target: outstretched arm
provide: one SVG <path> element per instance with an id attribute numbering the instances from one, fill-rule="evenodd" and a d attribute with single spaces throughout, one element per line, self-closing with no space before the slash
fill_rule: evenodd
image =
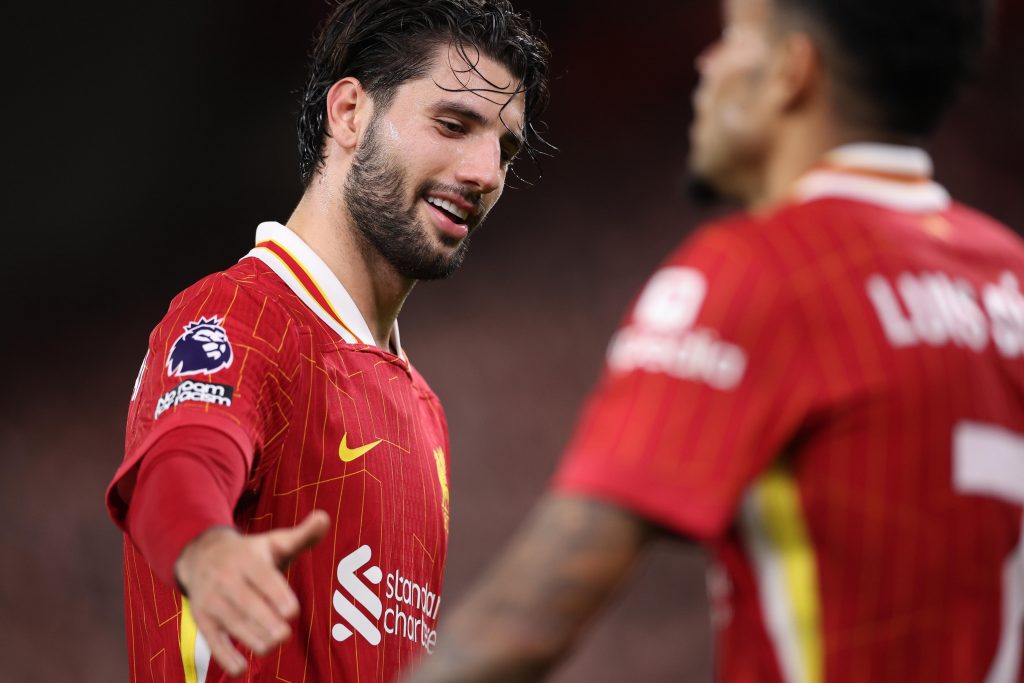
<path id="1" fill-rule="evenodd" d="M 147 452 L 140 465 L 134 490 L 124 497 L 115 484 L 112 494 L 118 502 L 116 509 L 125 511 L 124 527 L 158 576 L 169 585 L 177 583 L 188 597 L 193 618 L 210 647 L 211 655 L 232 677 L 240 674 L 248 663 L 231 642 L 232 637 L 260 656 L 290 637 L 290 622 L 298 613 L 300 605 L 281 571 L 291 560 L 321 539 L 331 523 L 324 511 L 313 511 L 299 526 L 275 529 L 262 534 L 242 535 L 233 528 L 233 510 L 242 491 L 248 466 L 243 452 L 225 435 L 205 427 L 187 426 L 171 430 Z"/>
<path id="2" fill-rule="evenodd" d="M 514 683 L 539 680 L 553 667 L 633 567 L 654 529 L 646 522 L 617 507 L 594 500 L 560 494 L 550 494 L 541 500 L 529 520 L 501 557 L 443 624 L 436 650 L 406 683 Z"/>

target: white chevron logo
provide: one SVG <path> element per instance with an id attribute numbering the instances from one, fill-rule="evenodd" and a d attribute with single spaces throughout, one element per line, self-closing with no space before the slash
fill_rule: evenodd
<path id="1" fill-rule="evenodd" d="M 353 602 L 357 603 L 367 611 L 379 622 L 384 609 L 381 600 L 356 574 L 371 560 L 371 548 L 367 545 L 363 545 L 340 561 L 337 567 L 337 578 L 341 587 L 350 597 L 346 597 L 340 590 L 335 590 L 333 596 L 333 608 L 345 623 L 334 624 L 332 631 L 333 639 L 342 643 L 353 635 L 353 629 L 372 645 L 377 646 L 381 641 L 381 632 L 377 627 Z M 379 585 L 384 577 L 379 566 L 369 566 L 361 575 L 372 585 Z"/>

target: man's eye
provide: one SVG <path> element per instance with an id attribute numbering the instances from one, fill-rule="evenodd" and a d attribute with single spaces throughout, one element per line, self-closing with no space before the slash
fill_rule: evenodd
<path id="1" fill-rule="evenodd" d="M 460 123 L 448 120 L 438 119 L 437 123 L 447 132 L 455 134 L 460 134 L 464 132 L 464 127 Z"/>
<path id="2" fill-rule="evenodd" d="M 501 147 L 501 157 L 502 163 L 509 165 L 515 161 L 519 154 L 520 150 L 516 148 L 509 148 Z"/>

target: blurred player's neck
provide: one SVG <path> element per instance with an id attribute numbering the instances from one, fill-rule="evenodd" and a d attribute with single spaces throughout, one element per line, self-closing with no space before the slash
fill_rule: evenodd
<path id="1" fill-rule="evenodd" d="M 826 106 L 822 105 L 791 114 L 782 120 L 777 128 L 761 174 L 762 182 L 756 185 L 744 199 L 749 210 L 756 213 L 768 211 L 786 201 L 789 197 L 797 180 L 819 163 L 828 152 L 842 145 L 859 142 L 880 142 L 902 144 L 913 144 L 910 140 L 866 128 L 847 125 L 834 116 Z"/>
<path id="2" fill-rule="evenodd" d="M 395 322 L 405 300 L 416 281 L 402 277 L 379 253 L 364 248 L 346 210 L 340 191 L 330 188 L 343 187 L 318 174 L 312 181 L 287 223 L 288 227 L 306 242 L 327 265 L 345 288 L 354 301 L 378 344 L 385 349 L 393 349 L 392 338 Z"/>

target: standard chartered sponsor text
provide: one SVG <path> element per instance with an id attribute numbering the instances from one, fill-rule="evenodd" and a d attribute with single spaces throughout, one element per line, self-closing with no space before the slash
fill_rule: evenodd
<path id="1" fill-rule="evenodd" d="M 433 627 L 436 623 L 441 597 L 435 593 L 425 584 L 418 584 L 402 576 L 398 569 L 386 576 L 386 588 L 385 599 L 393 601 L 396 605 L 384 611 L 383 620 L 384 631 L 390 635 L 398 635 L 414 642 L 418 642 L 428 653 L 432 653 L 436 642 L 436 631 Z"/>
<path id="2" fill-rule="evenodd" d="M 392 571 L 386 577 L 383 599 L 371 586 L 380 586 L 384 577 L 380 567 L 371 564 L 373 552 L 368 545 L 364 545 L 340 560 L 336 573 L 339 589 L 334 591 L 332 602 L 334 609 L 341 621 L 332 625 L 332 637 L 339 642 L 345 642 L 357 632 L 371 645 L 378 646 L 382 641 L 381 627 L 386 634 L 404 638 L 423 647 L 428 653 L 432 653 L 437 639 L 435 627 L 440 605 L 440 596 L 425 583 L 418 583 L 402 576 L 400 569 Z"/>

